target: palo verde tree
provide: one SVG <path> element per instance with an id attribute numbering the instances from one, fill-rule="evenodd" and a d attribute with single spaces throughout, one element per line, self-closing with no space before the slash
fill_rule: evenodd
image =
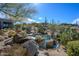
<path id="1" fill-rule="evenodd" d="M 1 3 L 0 6 L 0 13 L 2 13 L 6 15 L 8 15 L 8 17 L 11 17 L 15 19 L 16 20 L 20 19 L 21 18 L 31 18 L 36 12 L 35 8 L 30 5 L 32 4 L 26 4 L 18 3 L 20 4 L 14 3 Z"/>
<path id="2" fill-rule="evenodd" d="M 33 18 L 34 14 L 36 13 L 36 9 L 35 8 L 32 4 L 26 3 L 27 4 L 23 3 L 25 4 L 21 3 L 16 4 L 18 3 L 0 3 L 0 13 L 5 15 L 6 17 L 11 19 L 15 21 L 15 22 L 18 21 L 27 20 L 27 18 Z"/>

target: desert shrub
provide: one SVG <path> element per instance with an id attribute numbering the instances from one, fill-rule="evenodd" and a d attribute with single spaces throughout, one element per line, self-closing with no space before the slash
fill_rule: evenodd
<path id="1" fill-rule="evenodd" d="M 45 34 L 45 28 L 43 26 L 39 26 L 41 27 L 38 27 L 38 32 L 42 34 Z"/>
<path id="2" fill-rule="evenodd" d="M 5 28 L 1 30 L 4 32 L 7 32 L 8 30 L 9 29 Z"/>
<path id="3" fill-rule="evenodd" d="M 0 30 L 0 35 L 3 35 L 4 34 L 3 30 Z"/>
<path id="4" fill-rule="evenodd" d="M 18 34 L 22 35 L 20 36 L 24 38 L 27 37 L 27 33 L 24 31 L 22 31 L 18 33 Z"/>
<path id="5" fill-rule="evenodd" d="M 14 37 L 12 36 L 16 35 L 16 32 L 13 30 L 8 30 L 8 32 L 7 33 L 9 37 Z"/>
<path id="6" fill-rule="evenodd" d="M 35 40 L 38 44 L 43 41 L 43 39 L 39 34 L 37 37 L 36 35 L 36 40 Z"/>
<path id="7" fill-rule="evenodd" d="M 70 56 L 79 56 L 79 41 L 78 40 L 76 41 L 71 41 L 67 43 L 67 54 Z"/>
<path id="8" fill-rule="evenodd" d="M 68 41 L 79 40 L 79 31 L 78 33 L 76 29 L 72 29 L 70 26 L 69 28 L 65 28 L 62 30 L 59 31 L 61 32 L 57 35 L 56 39 L 59 39 L 62 44 L 66 45 Z"/>
<path id="9" fill-rule="evenodd" d="M 36 36 L 36 40 L 35 40 L 37 44 L 38 42 L 39 48 L 46 48 L 46 45 L 45 40 L 43 40 L 42 36 Z"/>
<path id="10" fill-rule="evenodd" d="M 74 30 L 74 31 L 70 28 L 66 28 L 68 29 L 64 29 L 64 31 L 60 33 L 58 39 L 60 39 L 60 42 L 64 45 L 66 45 L 68 41 L 71 41 L 76 40 L 73 38 L 76 38 L 77 41 L 78 37 L 78 33 Z"/>

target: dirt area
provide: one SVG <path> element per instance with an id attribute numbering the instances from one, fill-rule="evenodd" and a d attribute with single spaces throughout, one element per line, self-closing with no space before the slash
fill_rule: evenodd
<path id="1" fill-rule="evenodd" d="M 67 56 L 67 55 L 63 48 L 60 47 L 58 50 L 54 49 L 50 49 L 44 50 L 46 49 L 39 50 L 39 55 L 37 56 Z"/>

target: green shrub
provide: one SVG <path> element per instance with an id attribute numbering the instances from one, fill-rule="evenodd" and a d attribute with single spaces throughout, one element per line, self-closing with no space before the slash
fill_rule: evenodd
<path id="1" fill-rule="evenodd" d="M 37 37 L 36 35 L 36 40 L 35 40 L 39 45 L 41 41 L 42 43 L 43 39 L 39 34 Z"/>
<path id="2" fill-rule="evenodd" d="M 79 56 L 79 41 L 78 40 L 76 41 L 71 41 L 67 43 L 67 54 L 70 56 Z"/>
<path id="3" fill-rule="evenodd" d="M 79 36 L 79 33 L 76 32 L 76 30 L 73 30 L 71 28 L 65 29 L 58 35 L 60 36 L 56 38 L 60 39 L 60 42 L 64 45 L 68 44 L 66 43 L 70 41 L 78 40 Z"/>
<path id="4" fill-rule="evenodd" d="M 27 33 L 24 31 L 22 31 L 18 33 L 20 36 L 24 38 L 27 37 Z"/>

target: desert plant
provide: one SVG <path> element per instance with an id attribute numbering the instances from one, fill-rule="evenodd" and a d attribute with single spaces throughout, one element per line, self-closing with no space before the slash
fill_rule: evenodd
<path id="1" fill-rule="evenodd" d="M 36 36 L 36 40 L 35 40 L 38 44 L 43 41 L 43 38 L 39 35 L 40 36 Z"/>
<path id="2" fill-rule="evenodd" d="M 70 56 L 79 56 L 79 41 L 78 40 L 76 41 L 71 41 L 67 43 L 67 54 Z"/>
<path id="3" fill-rule="evenodd" d="M 3 30 L 0 30 L 0 35 L 3 35 L 4 34 Z"/>
<path id="4" fill-rule="evenodd" d="M 9 37 L 14 37 L 12 36 L 16 35 L 16 32 L 13 30 L 8 30 L 8 32 L 7 33 Z"/>
<path id="5" fill-rule="evenodd" d="M 66 45 L 68 41 L 74 40 L 73 37 L 74 32 L 73 32 L 71 28 L 66 28 L 68 29 L 64 29 L 64 31 L 59 34 L 59 38 L 61 43 L 65 45 Z"/>
<path id="6" fill-rule="evenodd" d="M 17 34 L 20 34 L 22 38 L 23 36 L 23 38 L 27 37 L 27 35 L 26 31 L 22 31 Z"/>

